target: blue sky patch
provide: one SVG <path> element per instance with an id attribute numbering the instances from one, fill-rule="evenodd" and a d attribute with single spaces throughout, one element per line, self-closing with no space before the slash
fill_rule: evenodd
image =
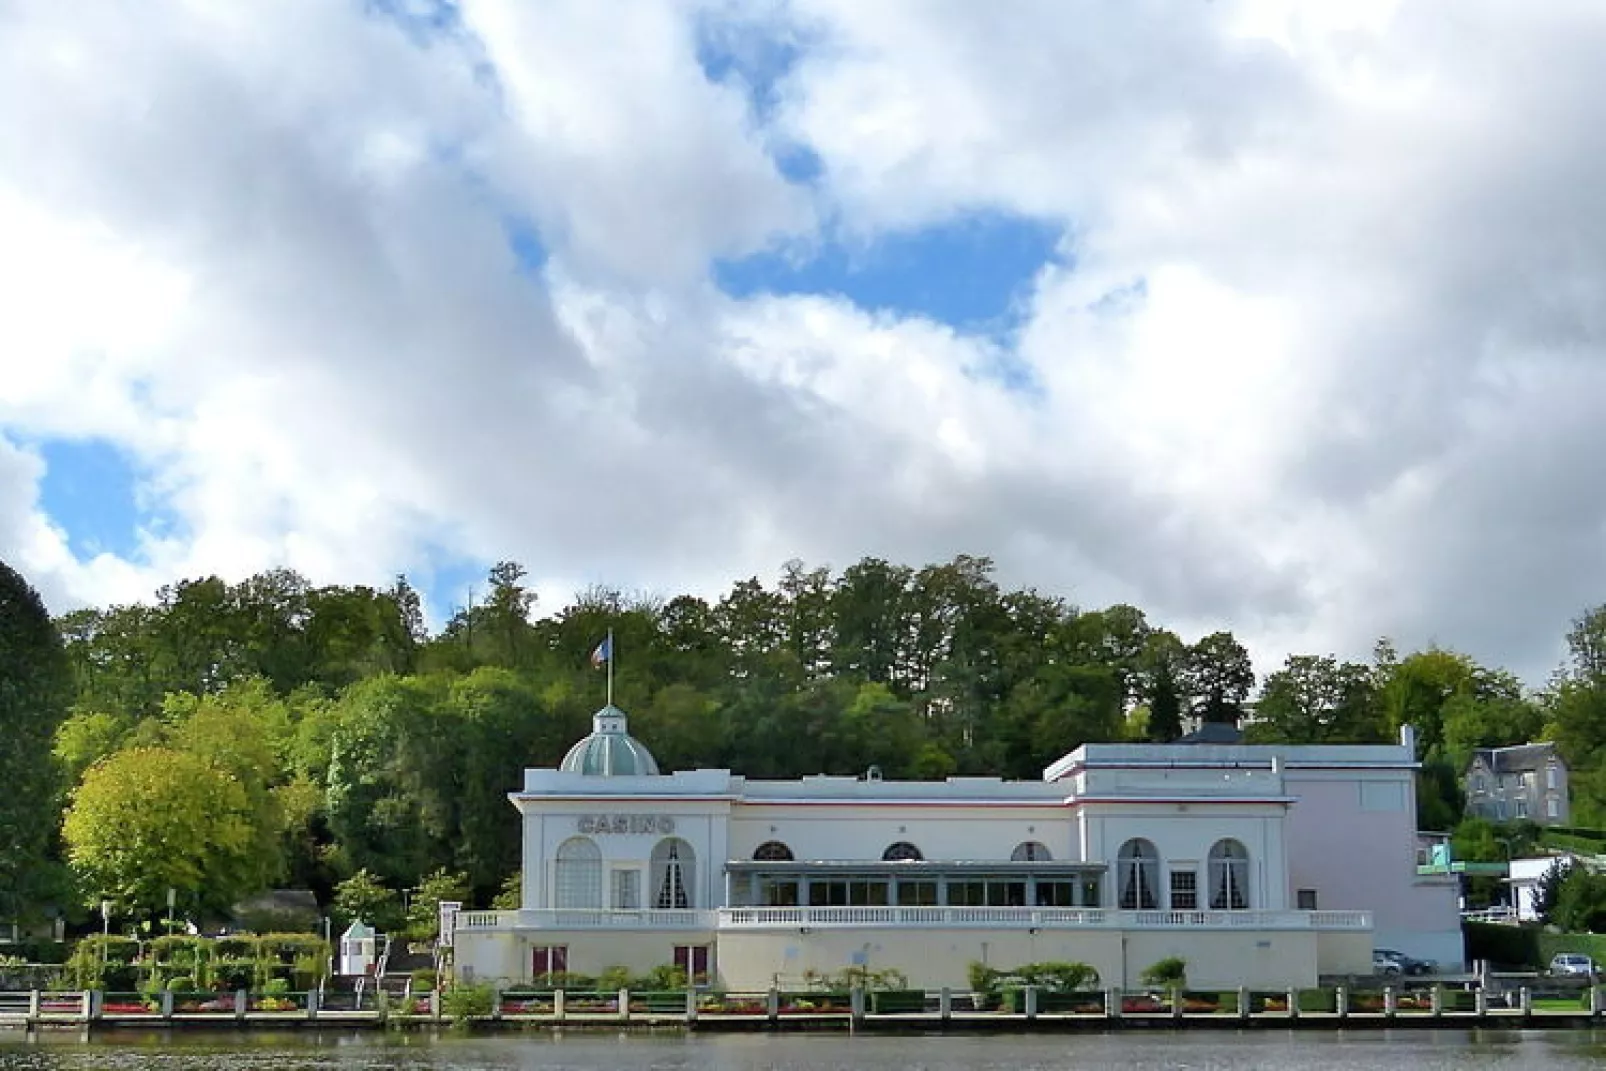
<path id="1" fill-rule="evenodd" d="M 863 308 L 922 316 L 968 331 L 992 334 L 1010 331 L 1018 320 L 1018 305 L 1040 268 L 1055 259 L 1062 228 L 1025 217 L 996 213 L 975 213 L 942 225 L 888 235 L 862 246 L 829 241 L 804 258 L 785 250 L 715 264 L 715 278 L 722 289 L 738 299 L 761 293 L 842 295 Z"/>
<path id="2" fill-rule="evenodd" d="M 504 220 L 504 227 L 509 247 L 513 253 L 522 272 L 537 275 L 548 261 L 548 251 L 535 224 L 526 217 L 513 216 Z"/>
<path id="3" fill-rule="evenodd" d="M 139 558 L 139 530 L 142 525 L 149 528 L 157 518 L 146 516 L 141 509 L 137 491 L 138 475 L 128 455 L 104 440 L 46 440 L 35 447 L 47 467 L 39 491 L 41 508 L 68 536 L 70 551 L 82 560 L 107 552 L 129 560 Z"/>

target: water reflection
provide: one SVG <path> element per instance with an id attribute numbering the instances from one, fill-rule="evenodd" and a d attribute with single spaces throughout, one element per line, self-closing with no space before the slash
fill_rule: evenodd
<path id="1" fill-rule="evenodd" d="M 362 1071 L 384 1068 L 483 1071 L 849 1071 L 1100 1071 L 1399 1071 L 1404 1068 L 1449 1071 L 1583 1069 L 1606 1064 L 1606 1031 L 1447 1031 L 1257 1032 L 1185 1032 L 1008 1036 L 678 1035 L 523 1034 L 482 1037 L 358 1034 L 107 1034 L 85 1042 L 74 1035 L 0 1036 L 0 1071 L 119 1071 L 160 1067 L 164 1071 L 284 1070 Z"/>

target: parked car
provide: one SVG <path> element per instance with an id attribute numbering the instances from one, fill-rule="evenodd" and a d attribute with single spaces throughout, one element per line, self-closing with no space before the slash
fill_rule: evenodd
<path id="1" fill-rule="evenodd" d="M 1564 952 L 1555 954 L 1550 963 L 1549 973 L 1558 976 L 1593 976 L 1595 969 L 1592 959 L 1585 954 Z"/>
<path id="2" fill-rule="evenodd" d="M 1374 950 L 1372 958 L 1373 973 L 1388 976 L 1398 976 L 1403 973 L 1400 964 L 1380 951 Z"/>
<path id="3" fill-rule="evenodd" d="M 1384 956 L 1396 963 L 1400 969 L 1400 973 L 1413 976 L 1431 974 L 1436 968 L 1436 962 L 1429 960 L 1424 960 L 1415 958 L 1393 949 L 1375 949 L 1376 954 Z"/>

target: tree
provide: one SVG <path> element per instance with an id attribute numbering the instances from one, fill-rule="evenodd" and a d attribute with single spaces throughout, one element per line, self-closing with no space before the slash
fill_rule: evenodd
<path id="1" fill-rule="evenodd" d="M 92 767 L 74 791 L 63 829 L 70 861 L 91 903 L 106 896 L 131 911 L 155 914 L 165 903 L 169 887 L 203 909 L 222 910 L 261 887 L 253 883 L 260 870 L 255 853 L 258 842 L 251 803 L 238 779 L 199 756 L 168 748 L 140 747 L 120 751 Z"/>
<path id="2" fill-rule="evenodd" d="M 1255 741 L 1299 744 L 1332 742 L 1355 743 L 1379 742 L 1383 734 L 1372 672 L 1367 666 L 1349 662 L 1341 663 L 1331 656 L 1290 655 L 1282 668 L 1266 677 L 1256 710 L 1257 718 L 1250 734 Z"/>
<path id="3" fill-rule="evenodd" d="M 402 921 L 398 894 L 370 871 L 363 868 L 336 886 L 333 901 L 333 914 L 343 928 L 359 920 L 382 932 L 391 932 Z"/>
<path id="4" fill-rule="evenodd" d="M 1185 663 L 1188 690 L 1194 701 L 1194 712 L 1202 722 L 1218 722 L 1236 725 L 1242 716 L 1244 703 L 1255 684 L 1255 676 L 1249 654 L 1230 632 L 1220 631 L 1206 636 L 1188 649 Z"/>
<path id="5" fill-rule="evenodd" d="M 66 718 L 71 691 L 71 674 L 62 643 L 37 593 L 21 575 L 0 561 L 0 784 L 5 788 L 0 794 L 0 919 L 17 916 L 35 894 L 32 878 L 44 869 L 58 822 L 60 785 L 52 755 L 57 729 Z"/>
<path id="6" fill-rule="evenodd" d="M 438 930 L 440 905 L 443 901 L 463 903 L 469 898 L 468 874 L 441 868 L 424 877 L 413 890 L 406 914 L 408 935 L 415 940 L 426 940 L 434 937 Z"/>
<path id="7" fill-rule="evenodd" d="M 1178 739 L 1182 736 L 1181 699 L 1178 693 L 1174 671 L 1167 660 L 1162 660 L 1152 674 L 1148 704 L 1147 739 L 1155 743 L 1168 743 Z"/>

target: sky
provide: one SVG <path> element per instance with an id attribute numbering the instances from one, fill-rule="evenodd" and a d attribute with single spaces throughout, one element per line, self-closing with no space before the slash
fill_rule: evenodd
<path id="1" fill-rule="evenodd" d="M 715 597 L 745 576 L 772 580 L 788 558 L 840 569 L 868 555 L 918 565 L 966 553 L 994 558 L 1000 579 L 1092 608 L 1128 601 L 1188 639 L 1230 628 L 1267 672 L 1291 652 L 1366 657 L 1380 635 L 1406 650 L 1438 643 L 1541 682 L 1560 660 L 1568 621 L 1606 598 L 1606 131 L 1606 6 L 1597 1 L 1005 0 L 697 0 L 599 4 L 585 0 L 0 1 L 0 557 L 30 577 L 53 611 L 143 600 L 176 578 L 293 567 L 317 583 L 380 584 L 405 571 L 442 616 L 495 560 L 523 562 L 547 612 L 590 585 Z"/>

